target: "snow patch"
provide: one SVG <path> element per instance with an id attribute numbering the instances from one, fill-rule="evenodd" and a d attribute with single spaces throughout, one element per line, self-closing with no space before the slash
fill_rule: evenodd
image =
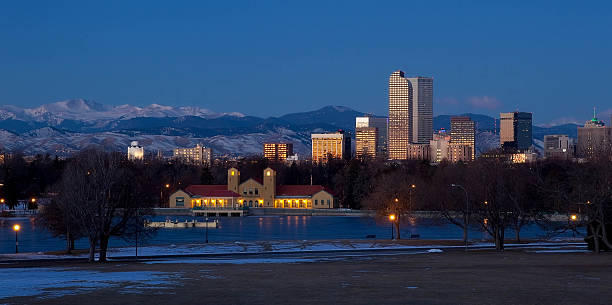
<path id="1" fill-rule="evenodd" d="M 131 292 L 133 293 L 142 288 L 158 288 L 172 284 L 178 275 L 170 273 L 145 271 L 113 272 L 101 272 L 95 271 L 64 268 L 7 268 L 2 270 L 2 277 L 0 277 L 0 300 L 5 298 L 27 296 L 39 296 L 39 298 L 61 297 L 62 296 L 85 292 L 102 288 L 115 287 L 125 283 L 138 283 L 134 287 L 139 289 Z"/>

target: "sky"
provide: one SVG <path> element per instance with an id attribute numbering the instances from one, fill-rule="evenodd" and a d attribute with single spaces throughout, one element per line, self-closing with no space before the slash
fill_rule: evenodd
<path id="1" fill-rule="evenodd" d="M 612 2 L 549 1 L 304 1 L 151 1 L 2 1 L 0 7 L 0 103 L 29 107 L 72 98 L 83 98 L 110 105 L 130 104 L 140 106 L 154 103 L 175 106 L 198 106 L 220 112 L 237 112 L 264 117 L 316 109 L 328 105 L 343 105 L 360 111 L 383 115 L 388 113 L 388 77 L 396 69 L 409 75 L 434 76 L 434 115 L 471 112 L 498 116 L 499 112 L 520 111 L 533 112 L 535 123 L 543 124 L 585 121 L 592 117 L 593 106 L 607 122 L 612 112 L 610 76 L 612 69 Z"/>

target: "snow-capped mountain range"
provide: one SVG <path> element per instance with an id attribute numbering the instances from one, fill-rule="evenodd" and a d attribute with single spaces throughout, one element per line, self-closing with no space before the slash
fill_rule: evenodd
<path id="1" fill-rule="evenodd" d="M 238 112 L 226 113 L 216 113 L 210 110 L 198 107 L 189 106 L 183 107 L 175 107 L 156 104 L 152 104 L 145 107 L 140 107 L 129 105 L 111 106 L 102 104 L 92 101 L 81 99 L 72 99 L 43 105 L 36 108 L 22 108 L 17 106 L 9 105 L 0 106 L 0 120 L 12 119 L 28 121 L 43 122 L 50 124 L 60 124 L 65 120 L 71 120 L 87 122 L 91 122 L 101 120 L 117 120 L 134 118 L 139 117 L 152 117 L 156 118 L 165 117 L 172 117 L 193 116 L 205 118 L 215 118 L 228 115 L 229 116 L 243 117 L 244 115 Z"/>
<path id="2" fill-rule="evenodd" d="M 212 148 L 217 154 L 248 155 L 261 154 L 263 143 L 267 141 L 294 142 L 294 151 L 302 156 L 310 154 L 310 134 L 314 132 L 326 132 L 340 129 L 354 131 L 355 117 L 366 114 L 344 106 L 329 106 L 313 111 L 288 114 L 278 117 L 260 118 L 236 112 L 218 113 L 199 107 L 176 107 L 153 104 L 145 107 L 127 105 L 111 106 L 82 99 L 74 99 L 43 105 L 36 108 L 25 108 L 8 105 L 0 106 L 0 147 L 7 151 L 19 151 L 28 155 L 42 153 L 64 156 L 92 146 L 107 150 L 124 151 L 131 140 L 139 140 L 147 152 L 156 154 L 159 149 L 167 155 L 176 147 L 188 147 L 201 143 Z M 476 145 L 479 152 L 494 148 L 499 141 L 493 117 L 475 114 L 463 114 L 469 116 L 477 123 Z M 575 137 L 577 124 L 568 124 L 547 128 L 534 126 L 534 141 L 537 147 L 545 134 L 564 133 Z M 450 128 L 450 116 L 442 115 L 434 118 L 434 129 Z"/>

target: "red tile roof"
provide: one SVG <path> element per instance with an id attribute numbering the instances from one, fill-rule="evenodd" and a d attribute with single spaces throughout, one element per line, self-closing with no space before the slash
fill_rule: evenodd
<path id="1" fill-rule="evenodd" d="M 280 185 L 276 187 L 276 196 L 311 196 L 321 191 L 325 191 L 333 195 L 335 194 L 328 189 L 320 185 Z"/>
<path id="2" fill-rule="evenodd" d="M 204 197 L 240 197 L 240 195 L 234 192 L 227 189 L 227 185 L 190 185 L 184 190 L 192 195 L 196 195 Z"/>

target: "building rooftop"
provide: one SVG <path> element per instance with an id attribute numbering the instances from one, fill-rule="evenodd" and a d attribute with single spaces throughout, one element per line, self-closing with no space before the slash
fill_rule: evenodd
<path id="1" fill-rule="evenodd" d="M 311 196 L 321 191 L 325 191 L 333 195 L 336 195 L 332 191 L 320 185 L 280 185 L 276 187 L 276 196 Z"/>
<path id="2" fill-rule="evenodd" d="M 196 195 L 204 197 L 240 197 L 240 195 L 234 192 L 227 189 L 227 185 L 190 185 L 184 190 L 192 195 Z"/>

